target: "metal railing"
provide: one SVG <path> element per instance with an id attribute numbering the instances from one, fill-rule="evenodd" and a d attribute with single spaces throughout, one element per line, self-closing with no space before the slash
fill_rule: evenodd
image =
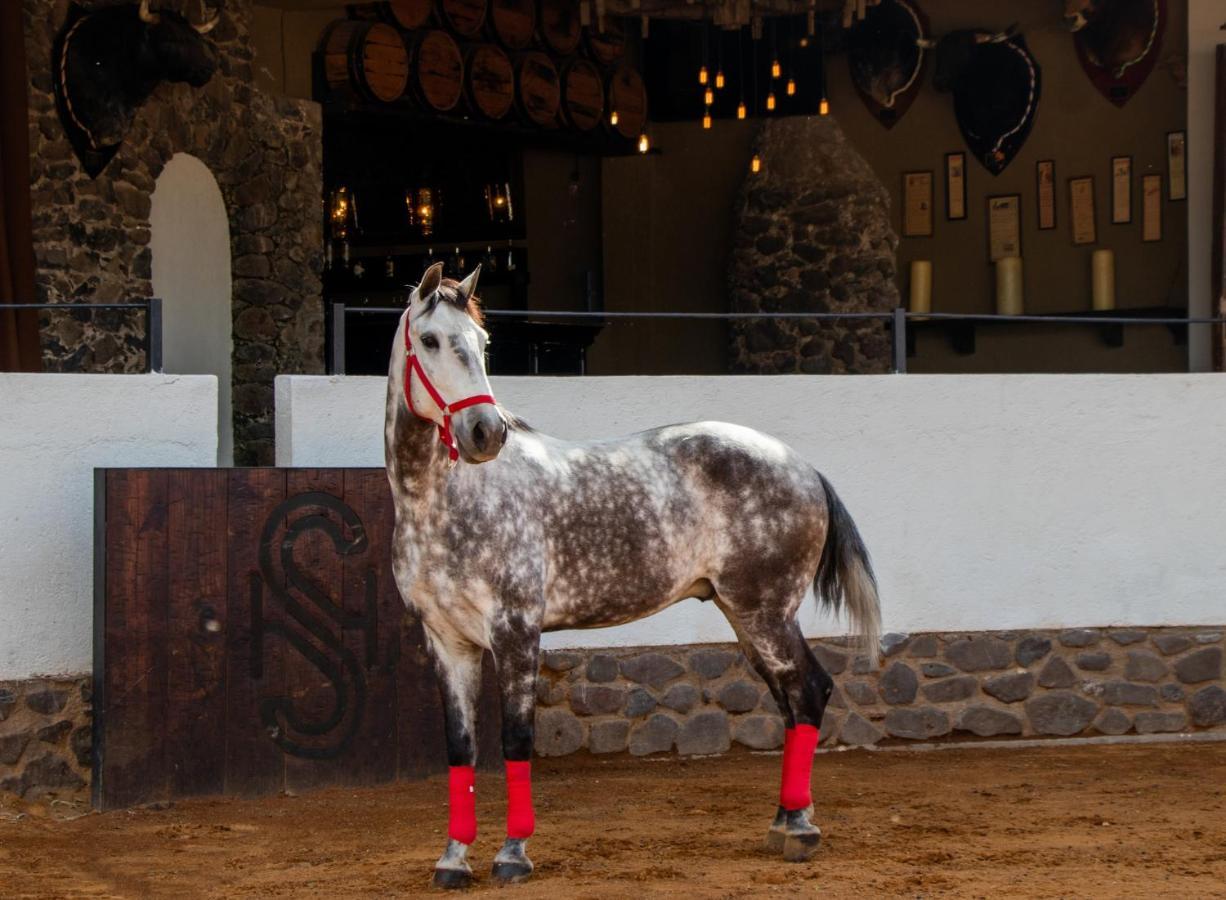
<path id="1" fill-rule="evenodd" d="M 151 373 L 160 373 L 163 369 L 163 307 L 161 298 L 148 298 L 135 301 L 107 303 L 77 302 L 47 303 L 0 303 L 0 310 L 30 311 L 41 310 L 64 311 L 141 310 L 145 312 L 146 327 L 145 344 L 147 371 Z"/>
<path id="2" fill-rule="evenodd" d="M 605 311 L 508 310 L 485 309 L 486 319 L 511 318 L 528 321 L 707 320 L 727 320 L 880 321 L 889 325 L 891 336 L 891 372 L 898 374 L 907 373 L 908 337 L 915 333 L 908 323 L 993 324 L 1036 324 L 1113 327 L 1129 325 L 1162 325 L 1172 328 L 1184 328 L 1194 325 L 1226 325 L 1226 317 L 1177 317 L 1128 315 L 1126 311 L 1120 314 L 1020 315 L 973 314 L 929 312 L 914 313 L 900 307 L 888 312 L 800 312 L 794 313 L 734 312 Z M 329 373 L 346 374 L 345 334 L 346 318 L 349 314 L 401 314 L 404 307 L 373 307 L 349 305 L 342 301 L 331 301 L 329 314 L 331 337 Z"/>

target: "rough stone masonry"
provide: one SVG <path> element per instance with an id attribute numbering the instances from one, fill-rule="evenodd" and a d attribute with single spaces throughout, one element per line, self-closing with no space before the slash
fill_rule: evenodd
<path id="1" fill-rule="evenodd" d="M 253 88 L 254 55 L 248 33 L 253 0 L 228 0 L 211 38 L 219 53 L 219 71 L 203 89 L 163 83 L 143 106 L 117 156 L 96 180 L 88 177 L 74 155 L 56 113 L 51 74 L 52 43 L 68 12 L 68 0 L 23 0 L 30 85 L 31 184 L 38 302 L 115 302 L 152 296 L 149 210 L 156 179 L 174 153 L 189 153 L 204 161 L 217 180 L 228 212 L 233 275 L 233 397 L 236 464 L 273 463 L 273 381 L 275 374 L 323 372 L 322 245 L 322 118 L 317 104 L 266 95 Z M 143 313 L 113 311 L 96 313 L 53 313 L 42 316 L 43 354 L 47 371 L 136 373 L 146 368 Z"/>

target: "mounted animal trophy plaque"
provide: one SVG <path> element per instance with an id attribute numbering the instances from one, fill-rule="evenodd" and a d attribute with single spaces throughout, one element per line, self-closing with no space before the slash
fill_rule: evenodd
<path id="1" fill-rule="evenodd" d="M 936 49 L 935 89 L 942 92 L 952 92 L 957 123 L 970 151 L 993 175 L 1000 174 L 1017 154 L 1030 132 L 1037 112 L 1041 86 L 1040 68 L 1021 35 L 1012 28 L 997 33 L 975 30 L 959 30 L 943 36 L 938 42 L 925 42 Z"/>
<path id="2" fill-rule="evenodd" d="M 138 4 L 84 6 L 73 2 L 53 48 L 52 66 L 57 110 L 68 137 L 87 174 L 96 178 L 115 155 L 139 108 L 161 82 L 182 82 L 198 88 L 210 81 L 218 65 L 217 52 L 205 36 L 219 21 L 220 9 L 208 16 L 203 0 L 199 0 L 197 16 L 167 9 L 152 9 L 150 0 Z"/>
<path id="3" fill-rule="evenodd" d="M 869 8 L 864 17 L 848 30 L 847 47 L 851 80 L 861 99 L 879 122 L 887 128 L 893 127 L 905 113 L 919 92 L 926 58 L 925 44 L 928 28 L 928 19 L 913 0 L 883 0 L 879 5 Z"/>
<path id="4" fill-rule="evenodd" d="M 1065 19 L 1073 35 L 1077 56 L 1090 80 L 1107 99 L 1121 107 L 1135 94 L 1154 68 L 1160 49 L 1167 19 L 1166 0 L 1065 0 Z"/>

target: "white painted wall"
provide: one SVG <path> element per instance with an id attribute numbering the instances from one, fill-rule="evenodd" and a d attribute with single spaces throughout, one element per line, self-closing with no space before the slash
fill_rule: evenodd
<path id="1" fill-rule="evenodd" d="M 0 374 L 0 681 L 42 674 L 80 674 L 91 669 L 93 582 L 93 480 L 95 467 L 213 466 L 217 456 L 217 380 L 212 376 Z"/>
<path id="2" fill-rule="evenodd" d="M 881 584 L 886 631 L 1226 623 L 1226 556 L 1220 547 L 1226 530 L 1226 465 L 1226 375 L 1033 375 L 804 377 L 494 378 L 493 388 L 501 403 L 546 432 L 569 438 L 604 438 L 670 422 L 704 419 L 730 420 L 772 433 L 795 448 L 828 476 L 853 514 L 874 557 Z M 382 466 L 383 378 L 283 376 L 276 381 L 277 464 L 308 466 Z M 732 640 L 731 632 L 712 605 L 689 600 L 657 616 L 614 629 L 548 635 L 545 646 L 607 646 Z M 801 618 L 812 635 L 842 632 L 807 606 Z"/>
<path id="3" fill-rule="evenodd" d="M 171 158 L 156 181 L 150 213 L 153 293 L 164 300 L 164 368 L 167 373 L 215 374 L 219 385 L 217 418 L 219 430 L 218 465 L 233 464 L 231 381 L 232 327 L 230 234 L 226 209 L 218 184 L 208 167 L 195 156 L 179 153 Z"/>
<path id="4" fill-rule="evenodd" d="M 1226 0 L 1188 0 L 1188 145 L 1187 149 L 1188 181 L 1188 237 L 1189 315 L 1195 317 L 1210 316 L 1213 302 L 1211 286 L 1212 236 L 1212 208 L 1215 100 L 1215 57 L 1217 45 L 1226 41 L 1222 27 L 1226 22 Z M 1193 371 L 1208 371 L 1212 365 L 1210 327 L 1202 326 L 1191 329 L 1189 344 L 1189 368 Z"/>

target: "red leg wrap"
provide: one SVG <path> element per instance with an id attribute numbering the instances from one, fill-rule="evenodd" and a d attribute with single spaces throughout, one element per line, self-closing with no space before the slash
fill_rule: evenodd
<path id="1" fill-rule="evenodd" d="M 534 833 L 535 817 L 532 802 L 531 779 L 531 762 L 506 760 L 505 764 L 507 791 L 507 837 L 515 839 L 526 839 Z"/>
<path id="2" fill-rule="evenodd" d="M 475 806 L 475 771 L 473 766 L 452 766 L 449 770 L 449 837 L 464 844 L 472 844 L 476 836 L 477 828 Z"/>
<path id="3" fill-rule="evenodd" d="M 811 772 L 813 756 L 819 741 L 819 730 L 813 725 L 801 724 L 786 730 L 783 758 L 780 805 L 789 810 L 797 810 L 807 808 L 811 803 Z"/>

